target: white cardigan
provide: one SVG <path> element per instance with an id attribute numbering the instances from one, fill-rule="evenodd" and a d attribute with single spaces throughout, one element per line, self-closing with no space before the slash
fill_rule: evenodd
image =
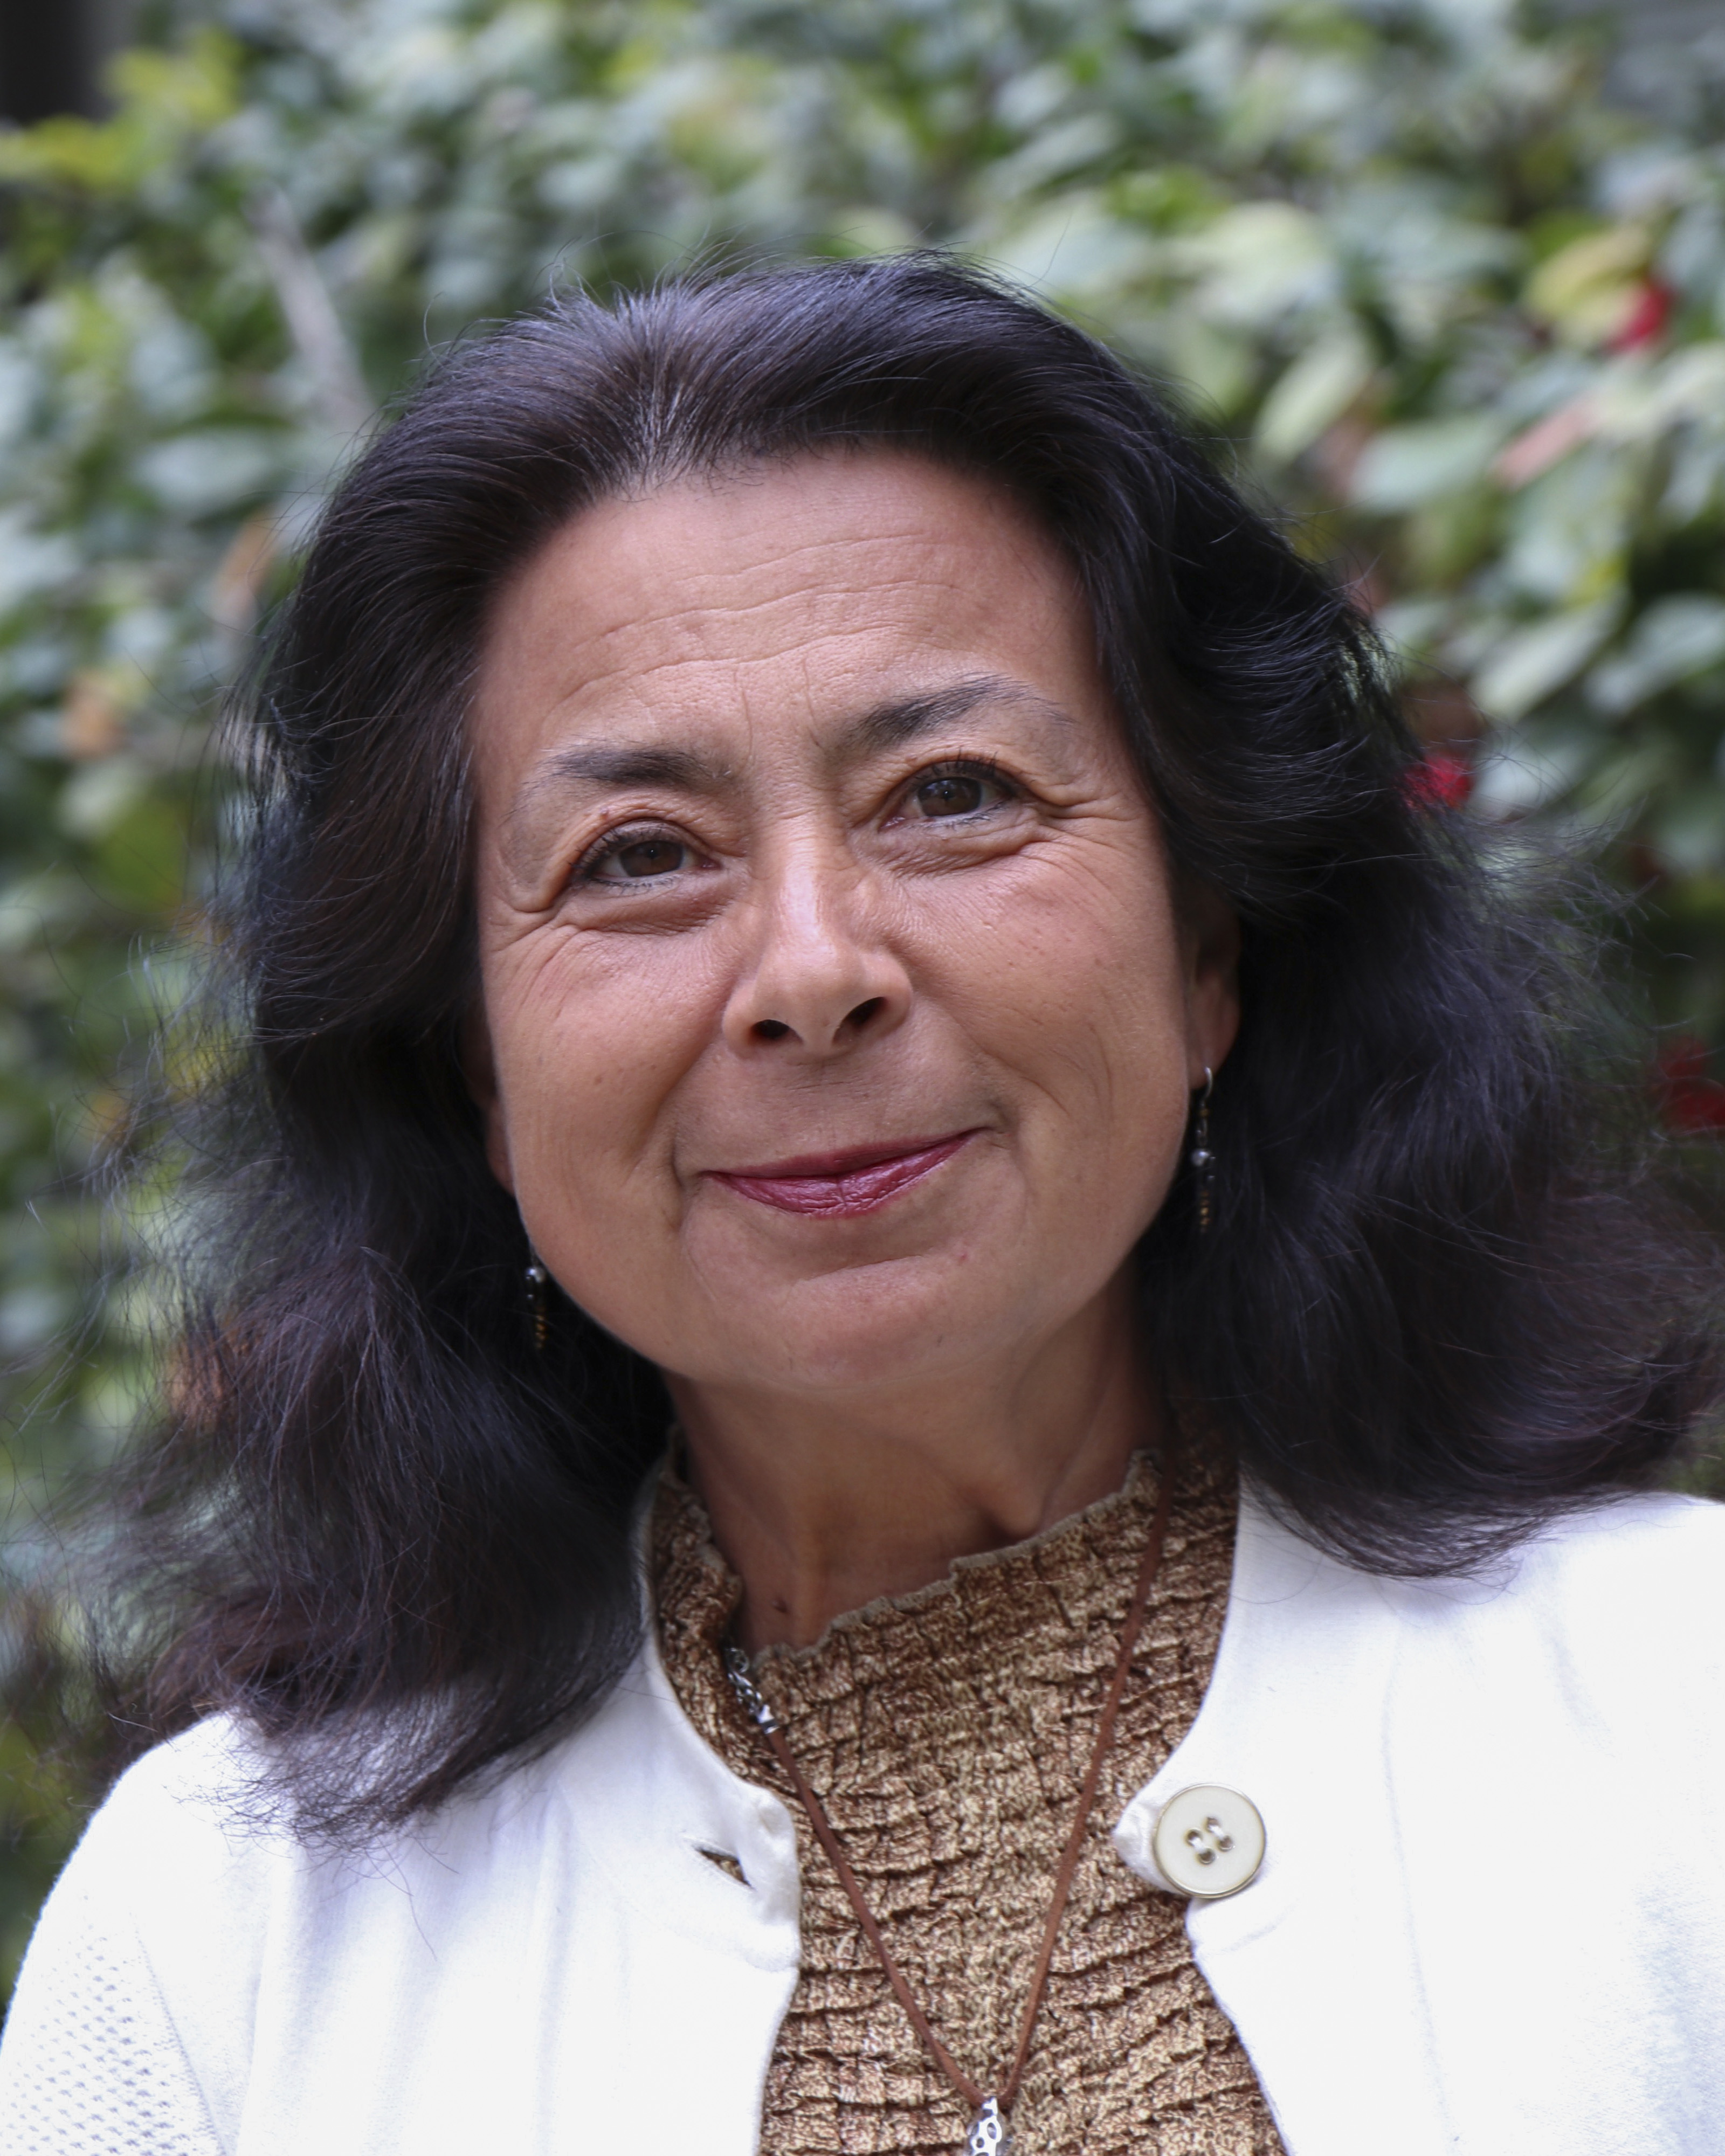
<path id="1" fill-rule="evenodd" d="M 1269 1851 L 1256 1881 L 1234 1898 L 1190 1908 L 1196 1959 L 1242 2036 L 1293 2156 L 1695 2156 L 1725 2150 L 1725 1507 L 1653 1497 L 1620 1503 L 1547 1531 L 1489 1579 L 1424 1586 L 1369 1579 L 1316 1554 L 1247 1504 L 1219 1661 L 1194 1728 L 1117 1823 L 1120 1856 L 1160 1892 L 1148 1845 L 1158 1806 L 1186 1785 L 1217 1783 L 1250 1795 L 1266 1820 Z M 797 1973 L 798 1879 L 793 1825 L 778 1800 L 732 1776 L 685 1720 L 651 1647 L 598 1717 L 550 1754 L 364 1861 L 311 1858 L 282 1832 L 223 1816 L 238 1747 L 223 1724 L 206 1724 L 134 1767 L 93 1822 L 43 1915 L 0 2054 L 0 2148 L 8 2156 L 747 2156 L 756 2147 L 763 2079 Z M 747 1886 L 701 1856 L 703 1848 L 736 1856 Z"/>

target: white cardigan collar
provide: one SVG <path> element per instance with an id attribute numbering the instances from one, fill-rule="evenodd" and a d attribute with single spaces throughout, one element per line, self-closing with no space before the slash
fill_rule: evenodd
<path id="1" fill-rule="evenodd" d="M 1232 1899 L 1191 1904 L 1188 1928 L 1202 1972 L 1244 2040 L 1293 2156 L 1699 2156 L 1725 2143 L 1725 1509 L 1671 1497 L 1626 1501 L 1555 1525 L 1483 1577 L 1423 1584 L 1375 1579 L 1323 1557 L 1245 1500 L 1228 1619 L 1210 1688 L 1189 1735 L 1121 1816 L 1114 1840 L 1126 1862 L 1161 1887 L 1149 1841 L 1160 1808 L 1182 1788 L 1214 1783 L 1251 1796 L 1267 1822 L 1266 1857 L 1255 1882 Z"/>
<path id="2" fill-rule="evenodd" d="M 1250 1497 L 1244 1501 L 1228 1616 L 1213 1679 L 1194 1727 L 1113 1830 L 1122 1859 L 1161 1892 L 1150 1836 L 1162 1805 L 1183 1788 L 1214 1783 L 1250 1796 L 1267 1822 L 1267 1856 L 1253 1884 L 1230 1899 L 1191 1904 L 1188 1926 L 1199 1967 L 1242 2037 L 1293 2156 L 1696 2156 L 1725 2146 L 1725 1510 L 1676 1499 L 1631 1500 L 1555 1527 L 1485 1577 L 1438 1583 L 1385 1582 L 1317 1553 Z M 615 1768 L 642 1785 L 609 1815 L 623 1863 L 675 1784 L 680 1840 L 733 1851 L 757 1892 L 756 1951 L 773 1964 L 795 1954 L 796 1843 L 784 1807 L 728 1773 L 682 1717 L 649 1636 L 630 1702 L 617 1702 Z"/>

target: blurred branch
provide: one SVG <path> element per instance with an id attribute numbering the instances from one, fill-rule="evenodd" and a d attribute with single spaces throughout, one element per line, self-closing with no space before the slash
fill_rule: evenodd
<path id="1" fill-rule="evenodd" d="M 375 415 L 375 407 L 327 287 L 285 195 L 273 184 L 258 191 L 248 208 L 249 219 L 294 344 L 310 375 L 319 415 L 336 433 L 348 438 L 362 431 Z"/>

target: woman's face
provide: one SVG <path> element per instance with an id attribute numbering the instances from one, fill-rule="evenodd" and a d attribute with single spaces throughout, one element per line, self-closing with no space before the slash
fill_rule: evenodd
<path id="1" fill-rule="evenodd" d="M 927 1381 L 1031 1353 L 1103 1297 L 1170 1188 L 1195 1086 L 1224 1056 L 1236 1025 L 1232 922 L 1215 903 L 1177 914 L 1157 822 L 1125 749 L 1072 574 L 1051 545 L 1003 492 L 905 454 L 827 455 L 604 505 L 578 516 L 503 592 L 490 623 L 475 711 L 483 1015 L 471 1060 L 494 1163 L 552 1274 L 600 1322 L 670 1372 L 698 1385 L 819 1391 Z"/>

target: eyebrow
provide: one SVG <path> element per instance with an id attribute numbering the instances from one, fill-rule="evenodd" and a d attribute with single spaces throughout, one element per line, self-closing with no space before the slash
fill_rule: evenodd
<path id="1" fill-rule="evenodd" d="M 543 792 L 567 789 L 571 783 L 598 788 L 664 784 L 690 791 L 705 790 L 724 782 L 728 771 L 691 751 L 639 744 L 575 746 L 558 751 L 536 770 L 523 789 L 520 805 L 527 805 Z"/>
<path id="2" fill-rule="evenodd" d="M 576 790 L 660 785 L 688 793 L 716 793 L 735 780 L 735 767 L 688 749 L 634 743 L 577 744 L 557 751 L 533 772 L 519 793 L 508 819 L 513 852 L 521 847 L 521 827 L 544 799 Z M 864 711 L 842 727 L 837 760 L 848 762 L 897 749 L 952 723 L 990 701 L 1019 705 L 1062 726 L 1072 723 L 1067 713 L 1020 684 L 999 675 L 978 675 L 963 680 L 924 695 L 886 700 Z"/>
<path id="3" fill-rule="evenodd" d="M 635 743 L 597 743 L 572 745 L 557 751 L 531 773 L 517 792 L 505 821 L 501 840 L 506 853 L 517 865 L 524 865 L 535 850 L 536 828 L 542 808 L 573 793 L 632 787 L 668 787 L 684 793 L 716 793 L 732 775 L 728 768 L 689 750 Z"/>
<path id="4" fill-rule="evenodd" d="M 972 676 L 924 696 L 886 701 L 864 712 L 845 729 L 845 752 L 877 753 L 900 747 L 961 718 L 985 702 L 994 701 L 1033 706 L 1040 715 L 1064 721 L 1067 715 L 1020 685 L 998 675 Z"/>

